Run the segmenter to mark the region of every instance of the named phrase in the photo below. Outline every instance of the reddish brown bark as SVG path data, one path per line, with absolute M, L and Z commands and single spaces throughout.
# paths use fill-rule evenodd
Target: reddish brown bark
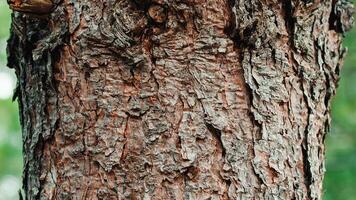
M 17 12 L 13 19 L 13 33 L 10 42 L 10 66 L 16 68 L 20 81 L 19 98 L 24 136 L 25 163 L 24 186 L 27 199 L 321 199 L 324 168 L 324 139 L 329 123 L 330 98 L 334 95 L 343 56 L 345 51 L 341 46 L 342 33 L 351 27 L 352 13 L 350 4 L 343 1 L 331 1 L 214 0 L 178 1 L 142 0 L 98 1 L 90 0 L 76 1 L 66 0 L 61 2 L 48 20 L 30 18 Z

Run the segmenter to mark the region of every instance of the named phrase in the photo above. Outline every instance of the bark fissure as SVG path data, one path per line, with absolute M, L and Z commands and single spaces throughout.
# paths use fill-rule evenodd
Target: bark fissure
M 304 176 L 305 184 L 307 188 L 307 191 L 308 199 L 314 199 L 311 197 L 311 193 L 312 177 L 313 177 L 311 171 L 310 167 L 310 163 L 308 159 L 308 149 L 309 151 L 308 144 L 308 129 L 309 125 L 307 125 L 305 132 L 305 138 L 303 142 L 302 148 L 303 162 L 304 163 L 303 166 Z
M 303 141 L 301 144 L 302 155 L 303 163 L 303 169 L 304 181 L 307 191 L 307 195 L 308 199 L 313 199 L 311 195 L 311 188 L 313 175 L 312 175 L 310 163 L 308 159 L 309 159 L 309 142 L 308 137 L 310 133 L 310 126 L 311 120 L 310 122 L 310 117 L 313 113 L 312 109 L 309 104 L 310 99 L 309 99 L 308 95 L 308 91 L 305 91 L 304 81 L 306 80 L 306 77 L 304 77 L 304 71 L 302 67 L 301 69 L 298 73 L 301 83 L 300 84 L 301 90 L 303 94 L 303 99 L 304 101 L 307 105 L 307 112 L 306 125 L 304 128 L 303 137 Z
M 224 146 L 223 142 L 221 138 L 222 137 L 221 134 L 221 130 L 220 130 L 216 128 L 212 125 L 208 123 L 206 123 L 207 128 L 215 139 L 216 139 L 219 149 L 221 149 L 222 154 L 222 158 L 225 158 L 226 150 Z
M 281 5 L 282 3 L 282 8 L 284 12 L 283 12 L 285 24 L 286 29 L 288 33 L 288 42 L 292 50 L 294 50 L 295 49 L 294 44 L 295 24 L 294 13 L 294 9 L 292 4 L 292 0 L 282 0 Z

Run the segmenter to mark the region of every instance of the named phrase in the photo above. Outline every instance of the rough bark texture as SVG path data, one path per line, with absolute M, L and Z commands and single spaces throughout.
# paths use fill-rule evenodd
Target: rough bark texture
M 324 168 L 324 140 L 330 121 L 329 113 L 330 99 L 334 95 L 345 50 L 341 46 L 342 33 L 350 29 L 352 22 L 352 5 L 342 0 L 181 0 L 177 1 L 163 0 L 63 0 L 49 17 L 40 19 L 15 12 L 13 16 L 12 34 L 9 42 L 9 66 L 15 68 L 19 79 L 18 95 L 24 143 L 24 171 L 23 182 L 26 199 L 207 199 L 284 199 L 307 200 L 321 199 Z

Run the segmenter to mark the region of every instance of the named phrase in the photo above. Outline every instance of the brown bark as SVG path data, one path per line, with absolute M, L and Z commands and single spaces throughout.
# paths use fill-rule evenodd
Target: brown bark
M 177 1 L 147 0 L 110 0 L 106 1 L 84 0 L 79 1 L 63 0 L 48 18 L 36 18 L 19 13 L 13 13 L 12 35 L 9 41 L 9 66 L 16 68 L 19 79 L 18 97 L 23 131 L 25 168 L 24 173 L 24 191 L 27 199 L 257 199 L 321 199 L 324 168 L 324 140 L 330 121 L 329 113 L 330 99 L 334 95 L 345 50 L 341 46 L 342 33 L 350 28 L 352 21 L 352 5 L 342 0 L 313 1 L 299 0 L 187 0 Z

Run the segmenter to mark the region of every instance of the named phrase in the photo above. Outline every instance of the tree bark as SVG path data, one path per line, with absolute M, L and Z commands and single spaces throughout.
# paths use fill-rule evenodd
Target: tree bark
M 110 0 L 106 1 L 84 0 L 62 0 L 49 16 L 41 17 L 13 12 L 12 32 L 8 47 L 9 67 L 15 68 L 19 81 L 17 95 L 19 103 L 24 145 L 24 162 L 23 187 L 26 199 L 199 199 L 281 199 L 308 200 L 321 199 L 324 168 L 324 141 L 330 122 L 330 100 L 335 93 L 345 49 L 341 47 L 342 34 L 350 28 L 352 23 L 352 4 L 342 0 L 309 1 L 305 0 L 184 0 L 178 1 L 148 0 Z

